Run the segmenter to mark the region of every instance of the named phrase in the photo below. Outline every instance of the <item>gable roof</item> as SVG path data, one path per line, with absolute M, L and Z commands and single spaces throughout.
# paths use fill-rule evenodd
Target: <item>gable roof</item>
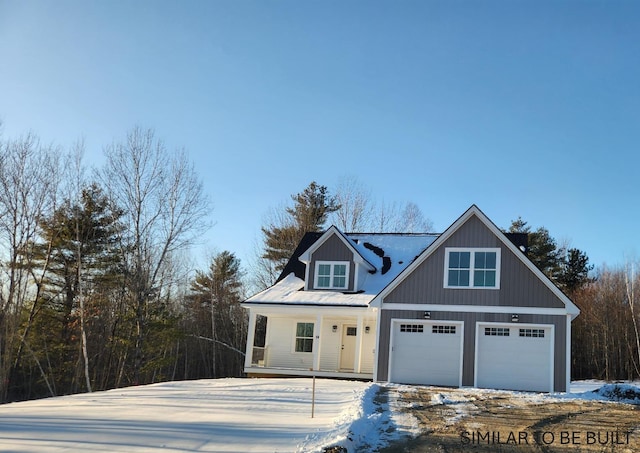
M 276 280 L 276 283 L 282 280 L 289 275 L 292 274 L 301 279 L 305 279 L 305 272 L 306 266 L 299 258 L 301 254 L 311 247 L 323 234 L 323 232 L 306 232 L 287 263 Z
M 541 271 L 535 265 L 526 255 L 520 247 L 516 245 L 518 237 L 510 238 L 504 233 L 474 204 L 464 213 L 443 233 L 408 266 L 391 282 L 378 294 L 373 302 L 375 305 L 379 305 L 384 298 L 443 244 L 463 225 L 472 217 L 474 216 L 480 220 L 530 271 L 549 288 L 554 295 L 560 299 L 565 306 L 569 314 L 574 318 L 578 315 L 580 311 L 576 305 Z
M 426 233 L 421 234 L 383 233 L 342 233 L 334 226 L 322 234 L 310 233 L 305 236 L 287 264 L 277 282 L 271 287 L 247 299 L 245 303 L 341 306 L 368 306 L 375 296 L 394 279 L 437 238 L 437 234 Z M 349 249 L 353 251 L 355 259 L 364 264 L 368 271 L 357 292 L 348 292 L 312 290 L 303 291 L 306 265 L 312 253 L 320 247 L 332 234 L 337 234 Z
M 354 260 L 356 263 L 364 265 L 367 270 L 371 272 L 376 272 L 376 267 L 368 261 L 357 247 L 333 224 L 318 240 L 300 255 L 298 260 L 306 264 L 310 262 L 311 256 L 327 239 L 333 235 L 337 236 L 354 255 Z

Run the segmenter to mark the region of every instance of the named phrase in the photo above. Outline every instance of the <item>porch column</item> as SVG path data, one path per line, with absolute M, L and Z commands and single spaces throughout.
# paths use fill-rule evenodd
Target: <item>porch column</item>
M 354 356 L 354 373 L 361 373 L 361 361 L 363 342 L 364 327 L 363 316 L 359 314 L 357 319 L 356 340 L 356 348 Z
M 313 352 L 313 370 L 320 370 L 320 360 L 321 338 L 320 336 L 322 331 L 322 316 L 318 313 L 316 320 L 314 331 Z
M 256 319 L 257 317 L 255 311 L 250 309 L 249 312 L 249 323 L 248 327 L 246 348 L 245 363 L 245 368 L 249 368 L 252 364 L 253 348 L 255 336 Z

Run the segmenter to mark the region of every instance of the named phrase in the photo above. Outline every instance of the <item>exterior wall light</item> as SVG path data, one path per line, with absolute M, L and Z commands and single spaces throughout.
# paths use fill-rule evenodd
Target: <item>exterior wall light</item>
M 511 317 L 512 322 L 518 322 L 519 320 L 519 315 L 517 314 L 512 314 Z
M 425 311 L 423 316 L 425 320 L 426 319 L 430 319 L 431 317 L 431 313 L 429 311 Z
M 370 333 L 370 326 L 365 326 L 365 332 L 366 334 Z
M 332 328 L 332 332 L 335 332 L 333 333 L 337 332 L 338 325 L 337 327 L 337 325 L 333 325 Z

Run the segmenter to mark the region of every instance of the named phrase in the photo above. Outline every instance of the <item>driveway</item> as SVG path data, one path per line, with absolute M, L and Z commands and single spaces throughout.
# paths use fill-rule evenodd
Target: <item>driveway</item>
M 429 387 L 388 387 L 389 396 L 396 401 L 395 405 L 417 417 L 422 433 L 412 440 L 392 445 L 381 451 L 387 453 L 414 452 L 575 452 L 640 452 L 640 405 L 528 393 L 470 389 L 456 389 Z

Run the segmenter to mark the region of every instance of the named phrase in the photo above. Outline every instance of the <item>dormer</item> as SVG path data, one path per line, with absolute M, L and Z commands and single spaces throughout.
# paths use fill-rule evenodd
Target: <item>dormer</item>
M 313 245 L 300 255 L 299 260 L 305 264 L 305 291 L 311 291 L 315 290 L 345 292 L 355 292 L 359 291 L 367 275 L 376 271 L 375 267 L 361 255 L 348 238 L 334 226 L 331 226 Z

